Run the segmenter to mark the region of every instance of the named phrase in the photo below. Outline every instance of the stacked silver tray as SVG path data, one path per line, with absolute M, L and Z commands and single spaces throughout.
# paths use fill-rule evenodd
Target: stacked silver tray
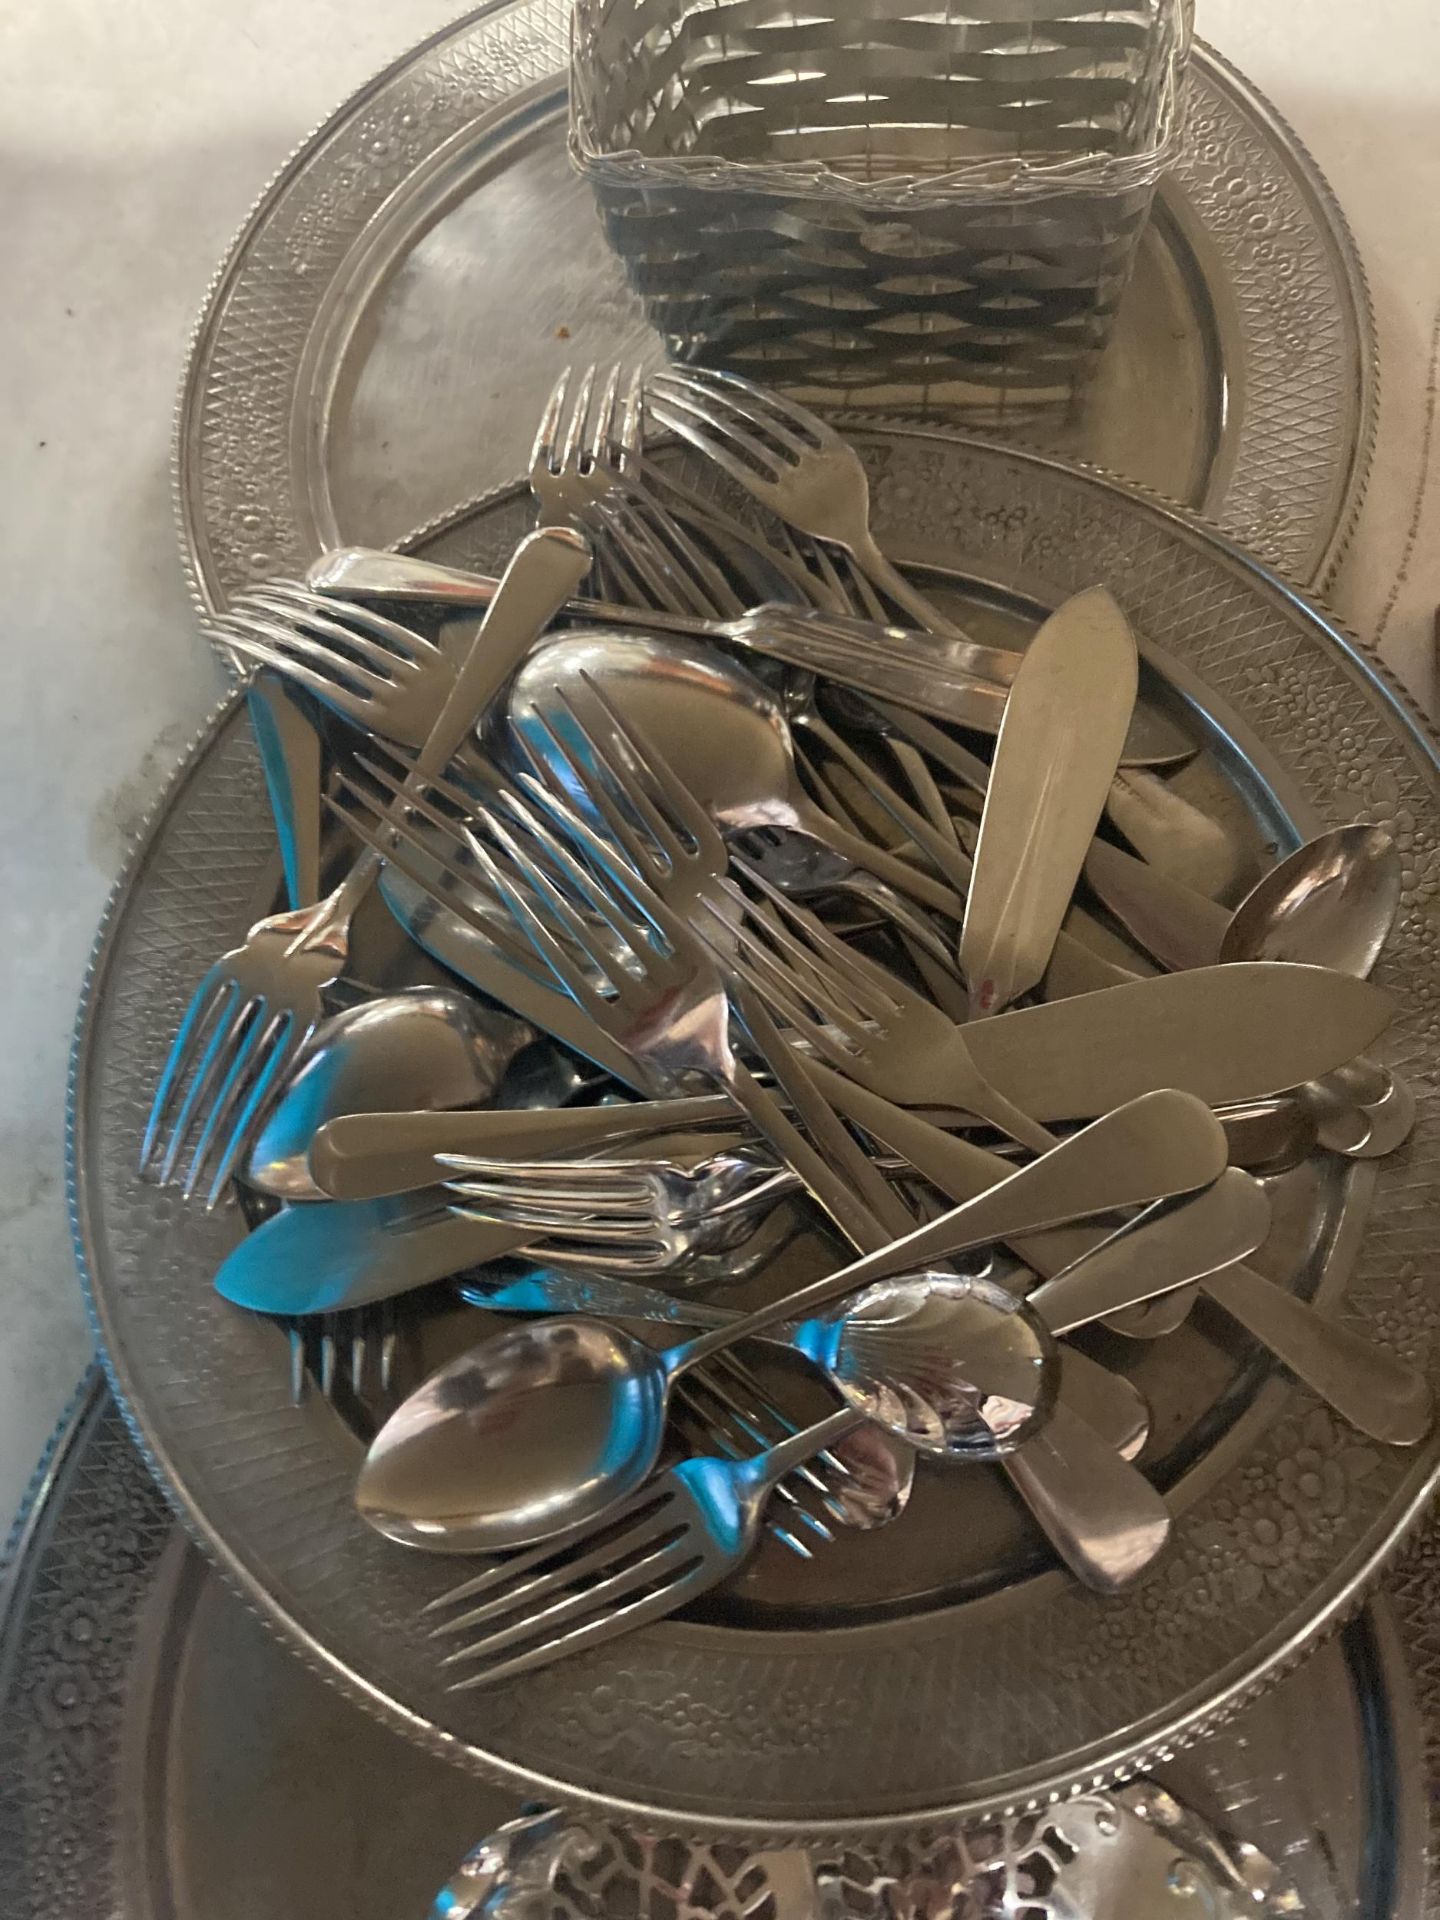
M 1181 1437 L 1168 1466 L 1186 1529 L 1160 1644 L 1143 1612 L 1096 1622 L 1032 1580 L 998 1641 L 964 1639 L 978 1671 L 1000 1659 L 1019 1687 L 1023 1644 L 1071 1632 L 1080 1682 L 1036 1743 L 1005 1721 L 1003 1684 L 967 1733 L 948 1710 L 883 1809 L 870 1804 L 878 1739 L 899 1754 L 918 1729 L 877 1723 L 888 1659 L 924 1664 L 956 1624 L 913 1533 L 871 1596 L 880 1664 L 839 1705 L 824 1650 L 803 1644 L 817 1595 L 762 1570 L 757 1613 L 736 1628 L 703 1619 L 660 1629 L 617 1676 L 680 1712 L 679 1776 L 657 1777 L 627 1753 L 625 1705 L 571 1712 L 565 1689 L 481 1706 L 463 1724 L 425 1690 L 422 1664 L 387 1644 L 426 1582 L 356 1558 L 343 1516 L 355 1442 L 325 1407 L 291 1408 L 281 1336 L 218 1312 L 204 1277 L 231 1228 L 147 1210 L 130 1174 L 143 1067 L 199 952 L 251 917 L 273 884 L 273 847 L 252 747 L 232 708 L 192 756 L 114 904 L 91 983 L 77 1064 L 72 1176 L 80 1252 L 125 1413 L 173 1505 L 255 1611 L 351 1702 L 279 1656 L 173 1533 L 105 1401 L 92 1392 L 58 1443 L 11 1559 L 0 1658 L 0 1756 L 23 1790 L 0 1809 L 0 1898 L 22 1916 L 105 1895 L 117 1914 L 417 1911 L 466 1848 L 528 1792 L 696 1832 L 848 1834 L 1042 1796 L 1073 1780 L 1147 1764 L 1218 1821 L 1288 1861 L 1310 1911 L 1420 1913 L 1426 1837 L 1419 1757 L 1432 1704 L 1422 1632 L 1432 1550 L 1423 1543 L 1394 1592 L 1225 1730 L 1224 1720 L 1364 1601 L 1379 1562 L 1420 1509 L 1435 1462 L 1386 1463 L 1349 1477 L 1343 1511 L 1300 1512 L 1299 1581 L 1276 1571 L 1265 1502 L 1318 1459 L 1326 1486 L 1349 1446 L 1293 1387 L 1226 1374 L 1235 1417 L 1207 1430 L 1172 1379 L 1147 1379 Z M 535 404 L 565 358 L 660 357 L 563 159 L 565 10 L 550 0 L 505 0 L 429 40 L 346 103 L 268 189 L 218 277 L 196 339 L 177 435 L 181 520 L 198 600 L 208 607 L 337 543 L 400 544 L 458 563 L 493 560 L 525 521 L 518 472 Z M 1362 274 L 1325 184 L 1281 120 L 1218 56 L 1201 48 L 1187 152 L 1164 190 L 1116 340 L 1086 412 L 1049 450 L 1114 470 L 1201 513 L 1295 580 L 1324 581 L 1344 549 L 1362 493 L 1374 421 L 1373 342 Z M 861 437 L 889 545 L 996 634 L 1022 635 L 1065 590 L 1100 571 L 1121 584 L 1208 748 L 1199 778 L 1230 796 L 1254 848 L 1356 814 L 1401 825 L 1420 903 L 1440 839 L 1433 745 L 1360 651 L 1227 545 L 1142 497 L 1035 456 L 884 426 Z M 1305 1282 L 1417 1353 L 1430 1327 L 1416 1284 L 1437 1230 L 1421 1121 L 1414 1157 L 1395 1167 L 1296 1198 L 1298 1226 L 1321 1248 Z M 1430 953 L 1417 910 L 1388 965 L 1403 1002 L 1396 1065 L 1429 1058 Z M 786 1727 L 789 1761 L 736 1796 L 737 1751 L 712 1711 L 749 1695 Z M 1104 1661 L 1149 1659 L 1139 1699 L 1107 1717 Z M 1227 1366 L 1200 1338 L 1173 1367 L 1214 1387 Z M 181 1354 L 151 1336 L 180 1297 L 197 1307 Z M 1339 712 L 1341 754 L 1304 717 Z M 929 1666 L 968 1703 L 974 1675 Z M 1323 1725 L 1315 1777 L 1294 1759 Z M 279 1448 L 287 1502 L 265 1498 Z M 233 1700 L 255 1708 L 237 1743 Z M 500 1793 L 451 1762 L 510 1781 Z

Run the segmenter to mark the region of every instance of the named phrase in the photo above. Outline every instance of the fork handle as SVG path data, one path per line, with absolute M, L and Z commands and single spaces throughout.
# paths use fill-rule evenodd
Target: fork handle
M 923 630 L 962 640 L 968 638 L 963 629 L 942 612 L 939 607 L 911 583 L 886 556 L 873 536 L 868 533 L 847 549 L 866 576 L 910 615 Z

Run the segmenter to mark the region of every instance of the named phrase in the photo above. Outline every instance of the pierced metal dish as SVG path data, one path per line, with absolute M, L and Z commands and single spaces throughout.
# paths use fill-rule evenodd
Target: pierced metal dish
M 322 1920 L 389 1920 L 419 1914 L 477 1839 L 517 1813 L 518 1802 L 394 1737 L 289 1657 L 186 1543 L 150 1479 L 98 1374 L 85 1385 L 47 1451 L 0 1577 L 0 1909 L 11 1920 L 90 1912 L 118 1920 L 253 1920 L 258 1913 Z M 1164 1786 L 1214 1824 L 1281 1862 L 1315 1920 L 1423 1920 L 1427 1834 L 1424 1746 L 1440 1728 L 1440 1682 L 1424 1634 L 1437 1597 L 1434 1540 L 1353 1625 L 1219 1734 L 1158 1771 Z M 808 1920 L 813 1906 L 784 1896 L 811 1892 L 790 1856 L 770 1856 L 764 1878 L 774 1904 L 739 1909 L 762 1920 Z M 705 1910 L 725 1916 L 726 1856 Z M 846 1860 L 847 1884 L 868 1881 L 874 1864 L 859 1855 Z
M 1216 1724 L 1355 1607 L 1430 1491 L 1440 1440 L 1407 1455 L 1366 1446 L 1204 1315 L 1139 1358 L 1137 1375 L 1155 1404 L 1177 1540 L 1156 1573 L 1125 1597 L 1102 1601 L 1044 1566 L 994 1476 L 930 1476 L 880 1552 L 857 1536 L 810 1564 L 765 1553 L 710 1607 L 496 1690 L 447 1694 L 418 1610 L 453 1579 L 453 1566 L 398 1551 L 360 1526 L 349 1501 L 358 1445 L 323 1405 L 290 1406 L 280 1333 L 218 1300 L 207 1279 L 238 1226 L 139 1182 L 133 1168 L 155 1063 L 198 974 L 255 916 L 273 883 L 273 838 L 245 722 L 231 706 L 183 770 L 114 905 L 91 974 L 73 1073 L 72 1181 L 79 1252 L 114 1383 L 152 1464 L 220 1568 L 299 1650 L 381 1718 L 437 1752 L 542 1798 L 563 1797 L 604 1816 L 693 1832 L 833 1837 L 1035 1803 L 1069 1785 L 1125 1775 Z M 1435 1254 L 1440 1176 L 1432 1151 L 1440 821 L 1434 745 L 1377 668 L 1289 589 L 1215 535 L 1136 494 L 1044 458 L 914 431 L 862 435 L 880 528 L 898 554 L 944 577 L 985 632 L 1016 636 L 1068 593 L 1104 577 L 1155 649 L 1206 749 L 1190 774 L 1256 844 L 1361 816 L 1388 825 L 1406 857 L 1402 916 L 1379 972 L 1401 1009 L 1386 1050 L 1421 1092 L 1412 1147 L 1378 1166 L 1311 1165 L 1276 1195 L 1288 1225 L 1286 1278 L 1411 1359 L 1428 1361 L 1438 1312 L 1426 1280 Z M 489 563 L 510 546 L 529 509 L 514 488 L 431 535 L 436 557 Z
M 177 511 L 197 597 L 212 608 L 261 575 L 299 571 L 324 548 L 345 542 L 389 546 L 414 524 L 519 472 L 539 404 L 564 361 L 662 355 L 604 237 L 586 185 L 572 176 L 565 150 L 568 5 L 562 0 L 499 0 L 424 41 L 356 94 L 302 147 L 263 195 L 217 277 L 196 335 L 177 422 Z M 1195 49 L 1185 150 L 1162 189 L 1113 342 L 1079 422 L 1045 445 L 1198 509 L 1294 578 L 1323 581 L 1344 550 L 1368 472 L 1376 399 L 1373 327 L 1362 273 L 1340 209 L 1294 133 L 1244 78 L 1203 45 Z

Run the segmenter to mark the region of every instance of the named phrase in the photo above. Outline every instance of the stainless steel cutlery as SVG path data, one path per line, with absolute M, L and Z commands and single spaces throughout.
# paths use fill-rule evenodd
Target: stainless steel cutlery
M 1166 1503 L 1130 1462 L 1150 1424 L 1136 1388 L 1063 1339 L 1098 1318 L 1133 1336 L 1164 1336 L 1199 1291 L 1364 1434 L 1405 1446 L 1430 1428 L 1430 1390 L 1415 1370 L 1256 1269 L 1273 1221 L 1265 1175 L 1327 1148 L 1357 1158 L 1393 1150 L 1414 1117 L 1406 1083 L 1367 1055 L 1393 1014 L 1373 967 L 1400 900 L 1395 850 L 1363 826 L 1325 835 L 1282 862 L 1245 896 L 1235 835 L 1157 775 L 1194 749 L 1165 704 L 1139 699 L 1139 649 L 1122 610 L 1100 585 L 1058 607 L 1023 655 L 969 638 L 879 550 L 858 453 L 805 409 L 727 374 L 594 370 L 558 381 L 539 422 L 528 476 L 541 521 L 499 581 L 356 548 L 238 598 L 216 629 L 257 674 L 250 696 L 280 830 L 290 910 L 261 920 L 198 986 L 161 1072 L 143 1146 L 143 1172 L 214 1205 L 238 1183 L 258 1211 L 215 1275 L 224 1296 L 290 1326 L 293 1396 L 319 1392 L 369 1444 L 355 1499 L 377 1530 L 414 1548 L 505 1555 L 436 1603 L 436 1654 L 461 1688 L 502 1680 L 665 1616 L 737 1570 L 765 1527 L 799 1554 L 824 1550 L 838 1527 L 882 1528 L 906 1508 L 917 1459 L 999 1465 L 1066 1567 L 1102 1593 L 1132 1581 L 1165 1545 Z M 375 995 L 347 980 L 350 915 L 375 882 L 400 929 L 465 986 Z M 514 1321 L 421 1381 L 400 1360 L 413 1291 L 448 1278 L 463 1300 Z M 841 1404 L 814 1420 L 756 1375 L 735 1347 L 753 1339 L 787 1347 Z M 360 849 L 337 888 L 319 899 L 321 771 L 332 818 Z M 714 493 L 645 445 L 646 419 L 675 431 L 718 475 Z M 819 1278 L 781 1280 L 780 1249 L 804 1232 L 803 1255 L 842 1244 Z M 406 622 L 424 603 L 481 617 L 441 639 Z M 312 700 L 346 724 L 311 730 Z

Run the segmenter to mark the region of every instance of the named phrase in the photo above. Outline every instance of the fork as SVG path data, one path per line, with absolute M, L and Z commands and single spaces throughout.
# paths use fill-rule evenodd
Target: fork
M 861 571 L 925 629 L 963 640 L 963 633 L 884 556 L 870 529 L 868 482 L 857 451 L 832 428 L 810 412 L 734 374 L 671 368 L 650 377 L 646 398 L 651 412 L 746 489 L 759 503 L 810 537 L 831 542 L 849 555 Z
M 392 1300 L 371 1306 L 294 1322 L 289 1327 L 291 1404 L 302 1405 L 310 1382 L 367 1442 L 397 1403 L 396 1382 L 401 1331 Z
M 243 943 L 217 960 L 195 991 L 161 1073 L 142 1142 L 139 1170 L 162 1185 L 178 1181 L 188 1200 L 208 1178 L 207 1207 L 215 1207 L 324 1010 L 323 993 L 344 971 L 352 917 L 384 865 L 385 849 L 371 846 L 362 853 L 335 891 L 314 905 L 265 918 L 253 925 Z M 573 591 L 589 564 L 590 550 L 584 539 L 566 528 L 533 533 L 517 549 L 450 691 L 435 717 L 410 777 L 420 778 L 443 769 L 522 653 Z
M 528 478 L 544 524 L 568 524 L 602 538 L 596 550 L 621 598 L 674 614 L 717 619 L 738 618 L 747 612 L 755 596 L 738 592 L 725 568 L 693 536 L 698 533 L 717 554 L 759 563 L 772 574 L 779 574 L 808 602 L 844 612 L 845 604 L 825 587 L 793 552 L 781 552 L 714 502 L 705 500 L 646 458 L 642 448 L 644 377 L 639 367 L 612 366 L 603 375 L 593 363 L 581 375 L 571 398 L 572 369 L 563 371 L 544 406 L 531 452 Z M 643 542 L 639 563 L 631 545 Z
M 662 1618 L 717 1585 L 742 1564 L 758 1538 L 765 1503 L 776 1486 L 792 1469 L 844 1437 L 856 1421 L 849 1409 L 838 1411 L 749 1458 L 695 1457 L 671 1468 L 595 1522 L 508 1558 L 429 1603 L 425 1614 L 445 1614 L 430 1637 L 446 1641 L 477 1628 L 483 1631 L 442 1655 L 441 1668 L 464 1671 L 447 1690 L 461 1692 L 527 1672 Z
M 581 713 L 574 698 L 566 701 L 566 737 L 545 722 L 555 766 L 567 766 L 573 792 L 584 792 L 627 862 L 727 965 L 731 962 L 771 1018 L 777 1013 L 822 1056 L 890 1101 L 963 1107 L 1039 1153 L 1056 1144 L 1053 1137 L 988 1083 L 973 1064 L 961 1028 L 922 996 L 907 988 L 876 963 L 864 961 L 809 911 L 792 903 L 740 857 L 731 855 L 714 821 L 653 745 L 643 741 L 598 685 L 589 683 L 588 712 Z M 728 876 L 732 864 L 795 918 L 800 935 L 779 924 L 765 947 L 749 923 L 762 914 Z M 557 815 L 564 803 L 558 790 L 523 775 L 525 782 Z M 625 808 L 592 769 L 608 765 L 625 797 Z M 572 815 L 562 822 L 572 838 L 589 833 Z M 593 855 L 604 858 L 593 834 L 588 835 Z M 822 1019 L 806 1012 L 811 1001 Z
M 319 594 L 296 583 L 277 580 L 240 596 L 212 628 L 217 638 L 253 667 L 269 668 L 305 689 L 356 727 L 414 749 L 422 746 L 455 684 L 455 669 L 448 655 L 424 635 L 372 609 Z
M 462 1154 L 441 1154 L 454 1213 L 531 1230 L 549 1245 L 559 1242 L 575 1261 L 593 1258 L 611 1273 L 654 1273 L 684 1281 L 696 1256 L 732 1251 L 750 1238 L 758 1222 L 801 1184 L 792 1172 L 744 1148 L 714 1151 L 677 1148 L 670 1159 L 589 1161 L 519 1161 Z

